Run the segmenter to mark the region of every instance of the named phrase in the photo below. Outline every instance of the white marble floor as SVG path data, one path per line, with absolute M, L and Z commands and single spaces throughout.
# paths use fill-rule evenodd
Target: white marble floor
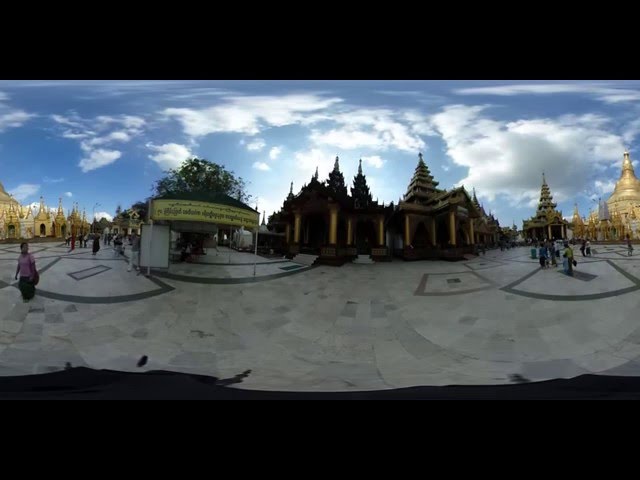
M 583 259 L 578 252 L 577 277 L 568 277 L 553 268 L 540 270 L 538 262 L 529 258 L 529 249 L 497 250 L 465 262 L 396 262 L 284 271 L 279 268 L 290 264 L 265 261 L 263 277 L 244 283 L 207 283 L 208 279 L 242 279 L 247 272 L 229 273 L 229 266 L 195 265 L 188 268 L 222 268 L 226 270 L 185 270 L 175 277 L 148 278 L 126 271 L 126 263 L 104 250 L 94 259 L 89 252 L 68 256 L 52 246 L 36 253 L 40 267 L 51 265 L 42 273 L 41 294 L 28 304 L 22 303 L 17 289 L 12 286 L 16 252 L 0 245 L 0 277 L 0 375 L 34 374 L 62 368 L 66 364 L 133 371 L 166 369 L 229 377 L 250 369 L 249 377 L 233 388 L 315 391 L 380 389 L 420 385 L 477 384 L 506 384 L 518 375 L 530 381 L 572 377 L 584 373 L 640 375 L 640 324 L 636 318 L 640 300 L 640 257 L 627 257 L 624 245 L 609 247 L 595 246 L 596 255 Z M 141 369 L 135 363 L 144 354 L 150 359 Z M 275 278 L 272 269 L 293 274 Z

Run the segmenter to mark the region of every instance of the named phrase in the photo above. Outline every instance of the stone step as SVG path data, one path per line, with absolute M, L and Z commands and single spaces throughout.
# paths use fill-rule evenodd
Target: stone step
M 353 261 L 352 263 L 359 264 L 373 264 L 375 263 L 371 258 L 369 255 L 358 255 Z
M 318 256 L 316 255 L 304 254 L 297 254 L 294 258 L 293 256 L 292 262 L 304 265 L 309 265 L 309 266 L 313 265 L 318 258 Z

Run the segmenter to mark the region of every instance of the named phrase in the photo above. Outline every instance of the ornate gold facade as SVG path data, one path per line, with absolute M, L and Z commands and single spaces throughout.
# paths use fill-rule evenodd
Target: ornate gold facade
M 526 238 L 539 240 L 550 239 L 562 239 L 567 238 L 567 228 L 568 222 L 564 220 L 561 211 L 556 210 L 557 204 L 553 202 L 553 198 L 543 172 L 541 192 L 539 203 L 535 216 L 528 220 L 523 220 L 523 231 Z
M 26 239 L 51 237 L 63 238 L 70 233 L 72 224 L 78 228 L 78 233 L 82 230 L 88 233 L 90 227 L 86 219 L 82 219 L 74 206 L 74 213 L 65 219 L 62 207 L 62 201 L 60 197 L 57 214 L 53 215 L 45 205 L 44 198 L 40 196 L 40 205 L 36 214 L 29 206 L 23 206 L 6 192 L 2 184 L 0 182 L 0 240 L 11 239 Z
M 629 151 L 624 152 L 621 176 L 617 182 L 614 191 L 607 201 L 608 211 L 605 220 L 601 220 L 597 222 L 600 229 L 601 236 L 607 240 L 620 240 L 625 239 L 627 234 L 634 239 L 640 239 L 640 181 L 635 175 L 634 169 L 630 158 Z

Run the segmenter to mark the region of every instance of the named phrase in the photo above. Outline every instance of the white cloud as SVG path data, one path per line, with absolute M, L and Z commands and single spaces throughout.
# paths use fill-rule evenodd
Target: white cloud
M 68 197 L 72 197 L 73 196 L 72 192 L 65 192 L 64 195 Z
M 383 142 L 376 134 L 362 131 L 352 127 L 347 127 L 343 129 L 334 129 L 324 132 L 315 129 L 310 136 L 311 141 L 317 145 L 324 145 L 336 147 L 345 150 L 350 150 L 362 148 L 379 149 L 384 149 Z
M 55 114 L 50 117 L 57 123 L 77 128 L 82 128 L 84 127 L 80 119 L 76 116 L 73 118 L 71 118 L 60 115 Z
M 365 164 L 373 167 L 378 169 L 383 167 L 382 166 L 384 165 L 385 161 L 379 156 L 375 155 L 376 156 L 363 156 L 362 159 Z
M 108 220 L 110 223 L 113 219 L 113 216 L 106 212 L 95 212 L 95 216 L 94 218 L 99 221 L 100 219 L 104 218 Z
M 325 98 L 312 94 L 293 94 L 280 96 L 232 96 L 224 97 L 221 104 L 205 109 L 200 110 L 184 108 L 168 108 L 163 111 L 164 115 L 175 118 L 182 124 L 185 133 L 190 136 L 198 137 L 214 133 L 233 132 L 254 135 L 269 126 L 276 127 L 302 123 L 305 119 L 305 115 L 325 109 L 342 101 L 338 98 Z
M 174 143 L 169 143 L 157 146 L 147 142 L 146 146 L 157 154 L 148 156 L 164 170 L 166 170 L 179 167 L 184 161 L 194 156 L 187 146 Z
M 22 201 L 36 194 L 40 190 L 40 185 L 36 184 L 19 184 L 16 188 L 9 190 L 9 193 L 13 195 L 16 200 Z
M 413 111 L 399 113 L 386 109 L 356 109 L 335 114 L 330 119 L 340 126 L 324 132 L 317 128 L 311 132 L 310 140 L 319 146 L 324 145 L 336 147 L 345 150 L 360 149 L 365 148 L 379 150 L 385 150 L 392 148 L 404 151 L 413 152 L 424 149 L 426 145 L 419 135 L 432 134 L 432 130 L 420 115 Z
M 103 137 L 96 137 L 85 143 L 91 146 L 96 146 L 100 145 L 114 141 L 124 142 L 128 142 L 133 138 L 127 132 L 123 131 L 115 131 Z
M 5 101 L 9 99 L 8 95 L 4 92 L 1 92 L 0 90 L 0 101 Z
M 74 139 L 84 139 L 90 136 L 92 134 L 88 132 L 84 133 L 82 133 L 74 132 L 70 130 L 66 130 L 62 135 L 63 138 Z
M 64 178 L 50 178 L 45 176 L 43 179 L 43 182 L 46 183 L 59 183 L 64 181 Z
M 609 166 L 618 164 L 624 147 L 620 136 L 607 131 L 608 119 L 597 115 L 565 116 L 554 119 L 544 118 L 520 120 L 510 122 L 495 120 L 485 115 L 486 107 L 476 106 L 452 105 L 431 117 L 431 124 L 441 135 L 447 147 L 447 153 L 458 166 L 468 167 L 468 175 L 457 183 L 469 187 L 475 186 L 480 195 L 492 202 L 497 198 L 513 206 L 536 206 L 539 199 L 542 171 L 546 172 L 546 178 L 556 201 L 560 202 L 585 194 L 583 185 L 592 184 L 593 175 L 600 175 Z
M 271 169 L 267 163 L 261 162 L 256 161 L 256 162 L 253 163 L 253 168 L 263 171 L 267 171 L 271 170 Z
M 98 116 L 91 120 L 83 119 L 73 112 L 70 116 L 52 115 L 52 119 L 59 124 L 73 127 L 73 130 L 67 129 L 61 133 L 61 137 L 80 141 L 80 147 L 86 156 L 78 163 L 84 173 L 111 164 L 123 154 L 119 150 L 107 149 L 112 143 L 117 142 L 127 143 L 142 132 L 141 128 L 145 126 L 146 122 L 143 118 L 129 115 L 111 116 Z M 114 125 L 119 128 L 108 133 L 104 131 Z M 95 130 L 101 131 L 100 137 Z
M 335 156 L 315 147 L 309 150 L 295 152 L 294 157 L 299 171 L 304 172 L 303 180 L 306 184 L 315 172 L 317 166 L 320 181 L 327 178 L 329 173 L 333 168 Z
M 510 96 L 530 94 L 538 95 L 547 94 L 588 94 L 605 103 L 612 104 L 624 102 L 632 102 L 640 100 L 640 90 L 636 90 L 625 88 L 607 86 L 607 84 L 590 84 L 586 83 L 566 84 L 517 84 L 486 87 L 482 87 L 466 88 L 454 90 L 454 93 L 461 95 L 485 95 Z
M 257 139 L 247 144 L 247 150 L 252 151 L 261 151 L 266 145 L 265 141 L 262 139 Z
M 81 160 L 78 165 L 84 173 L 106 166 L 115 162 L 122 155 L 120 151 L 114 150 L 99 149 L 90 151 L 89 155 Z
M 14 128 L 19 127 L 35 115 L 27 113 L 21 110 L 15 110 L 8 113 L 0 113 L 0 133 L 9 128 Z
M 282 151 L 282 147 L 272 147 L 269 152 L 269 157 L 271 160 L 275 160 L 279 156 Z
M 594 183 L 595 191 L 600 195 L 604 195 L 613 192 L 616 183 L 614 180 L 604 181 L 596 180 Z
M 114 123 L 123 125 L 127 129 L 131 129 L 136 130 L 141 128 L 145 126 L 146 122 L 143 118 L 134 116 L 126 115 L 122 115 L 118 117 L 108 116 L 99 116 L 95 119 L 100 126 L 107 126 Z

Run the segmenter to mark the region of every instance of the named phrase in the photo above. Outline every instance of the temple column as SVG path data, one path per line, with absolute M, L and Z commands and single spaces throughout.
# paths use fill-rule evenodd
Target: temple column
M 290 243 L 290 225 L 291 224 L 287 223 L 285 229 L 285 243 L 288 244 Z
M 549 224 L 548 227 L 548 239 L 551 239 L 552 237 L 552 233 L 551 224 Z
M 405 219 L 404 240 L 404 246 L 406 247 L 411 244 L 410 237 L 410 221 L 409 216 L 405 214 L 404 221 Z
M 563 225 L 562 228 L 562 234 L 564 240 L 567 236 L 566 225 Z
M 349 246 L 352 245 L 352 218 L 350 217 L 348 217 L 347 222 L 347 240 L 346 244 Z
M 452 209 L 449 213 L 449 241 L 452 246 L 456 246 L 455 225 L 455 213 Z
M 301 213 L 299 212 L 295 212 L 294 215 L 294 241 L 295 245 L 300 243 L 301 217 Z
M 473 221 L 474 220 L 470 219 L 469 224 L 469 234 L 471 241 L 471 245 L 473 245 L 477 242 L 475 242 L 475 237 Z
M 336 206 L 330 206 L 330 219 L 329 242 L 330 245 L 337 245 L 337 231 L 338 215 L 338 211 Z
M 385 246 L 384 231 L 384 217 L 380 216 L 378 220 L 378 228 L 379 232 L 378 239 L 378 245 L 382 247 Z
M 431 242 L 432 246 L 436 247 L 436 221 L 434 216 L 430 217 L 430 227 Z

